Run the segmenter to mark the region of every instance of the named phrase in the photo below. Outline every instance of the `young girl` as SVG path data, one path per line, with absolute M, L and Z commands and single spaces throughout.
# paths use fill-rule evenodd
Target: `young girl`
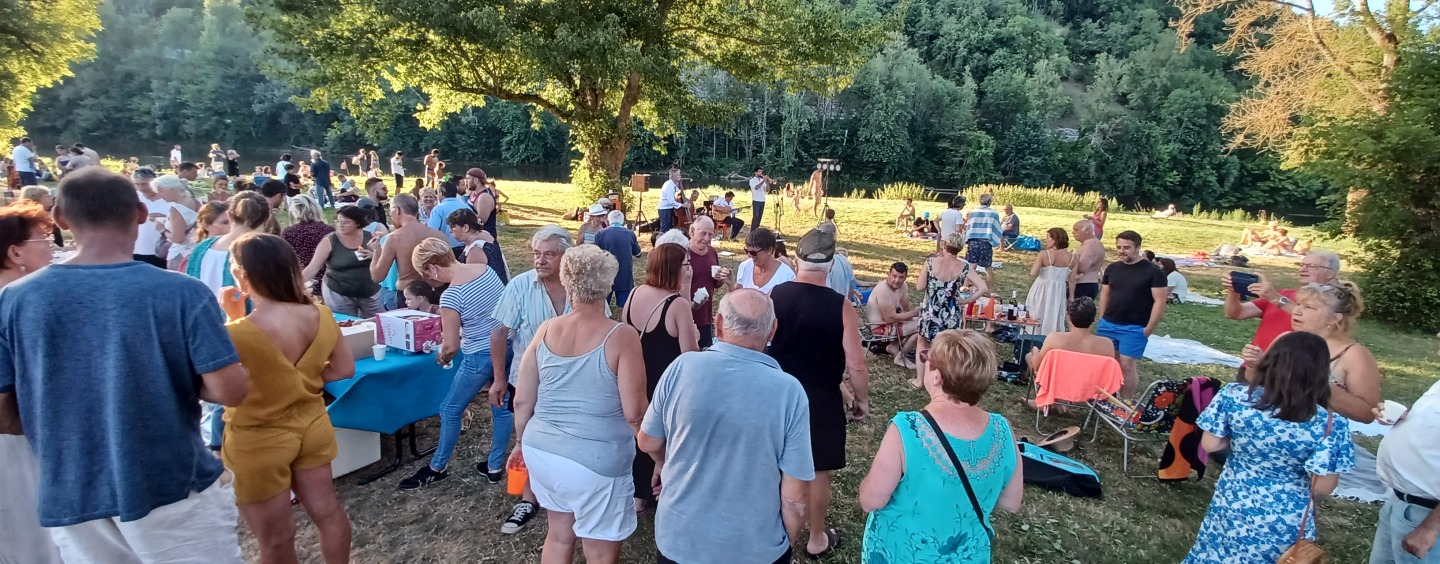
M 254 309 L 246 316 L 242 307 L 230 307 L 230 321 L 226 326 L 242 362 L 249 372 L 249 392 L 242 404 L 225 410 L 226 430 L 220 457 L 233 475 L 237 507 L 258 540 L 262 562 L 296 562 L 292 492 L 317 527 L 323 558 L 331 563 L 348 561 L 351 545 L 351 523 L 336 496 L 330 464 L 339 451 L 322 396 L 323 384 L 354 376 L 354 357 L 340 338 L 340 330 L 329 308 L 314 304 L 304 292 L 298 260 L 288 243 L 278 236 L 251 232 L 231 244 L 231 273 L 236 285 L 224 290 L 250 300 Z
M 1253 367 L 1250 384 L 1232 384 L 1224 387 L 1196 422 L 1205 431 L 1200 445 L 1209 453 L 1229 448 L 1232 452 L 1216 485 L 1214 496 L 1185 564 L 1245 562 L 1274 562 L 1298 538 L 1315 539 L 1315 514 L 1309 505 L 1312 496 L 1326 496 L 1334 490 L 1340 475 L 1355 469 L 1355 456 L 1346 417 L 1336 416 L 1325 407 L 1331 403 L 1329 352 L 1324 338 L 1299 331 L 1282 335 Z
M 417 280 L 412 282 L 404 288 L 405 303 L 407 308 L 434 314 L 438 314 L 438 308 L 433 302 L 434 289 L 426 282 Z

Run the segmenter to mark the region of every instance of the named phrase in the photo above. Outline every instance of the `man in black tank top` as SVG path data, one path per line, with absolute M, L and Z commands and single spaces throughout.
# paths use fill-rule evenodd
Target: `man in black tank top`
M 810 484 L 807 505 L 807 520 L 810 533 L 806 549 L 811 554 L 828 553 L 838 538 L 834 530 L 825 526 L 830 499 L 831 472 L 845 467 L 846 415 L 859 419 L 868 415 L 869 376 L 860 339 L 858 315 L 845 298 L 825 285 L 835 251 L 834 235 L 813 229 L 801 238 L 797 252 L 799 263 L 795 281 L 779 285 L 770 293 L 776 312 L 777 330 L 772 340 L 770 352 L 785 372 L 795 377 L 803 386 L 810 401 L 811 435 L 816 477 Z M 855 399 L 848 415 L 841 390 L 848 369 Z

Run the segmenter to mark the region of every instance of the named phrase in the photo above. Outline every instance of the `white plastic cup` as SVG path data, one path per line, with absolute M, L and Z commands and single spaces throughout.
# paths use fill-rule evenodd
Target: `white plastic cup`
M 721 271 L 721 266 L 717 265 L 713 265 L 710 267 L 710 271 L 712 278 L 718 279 Z
M 386 345 L 377 344 L 372 346 L 372 357 L 377 361 L 384 361 L 389 347 Z

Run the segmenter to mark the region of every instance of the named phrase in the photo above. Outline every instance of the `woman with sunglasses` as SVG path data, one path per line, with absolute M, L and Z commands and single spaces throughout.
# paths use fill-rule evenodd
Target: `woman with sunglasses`
M 773 232 L 763 227 L 754 227 L 746 238 L 745 250 L 749 258 L 739 265 L 729 289 L 733 291 L 740 288 L 756 289 L 768 295 L 777 286 L 795 279 L 795 271 L 777 258 L 777 240 Z
M 6 500 L 0 506 L 0 553 L 14 558 L 16 562 L 60 563 L 59 554 L 46 531 L 40 527 L 37 511 L 38 467 L 29 443 L 23 434 L 15 394 L 0 394 L 0 499 Z M 0 208 L 0 289 L 50 264 L 53 250 L 51 232 L 55 228 L 49 215 L 40 203 L 31 200 Z

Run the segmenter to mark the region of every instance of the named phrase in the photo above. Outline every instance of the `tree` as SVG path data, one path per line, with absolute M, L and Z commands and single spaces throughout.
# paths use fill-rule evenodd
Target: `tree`
M 1419 37 L 1420 21 L 1436 16 L 1436 3 L 1383 0 L 1384 10 L 1371 7 L 1382 0 L 1350 0 L 1334 3 L 1335 13 L 1328 15 L 1318 11 L 1314 0 L 1174 0 L 1182 15 L 1173 24 L 1182 37 L 1189 37 L 1201 17 L 1214 12 L 1226 13 L 1230 36 L 1220 49 L 1240 55 L 1239 69 L 1255 79 L 1254 89 L 1234 104 L 1223 125 L 1234 134 L 1232 145 L 1267 147 L 1289 153 L 1297 131 L 1297 118 L 1322 114 L 1344 117 L 1361 110 L 1383 115 L 1389 103 L 1387 85 L 1401 57 L 1402 46 Z
M 691 75 L 708 67 L 722 70 L 745 82 L 783 82 L 792 89 L 836 90 L 883 39 L 886 26 L 832 0 L 787 0 L 694 2 L 611 0 L 575 2 L 492 0 L 266 0 L 253 10 L 251 20 L 279 40 L 272 51 L 291 66 L 274 69 L 310 91 L 308 104 L 338 102 L 356 114 L 389 91 L 412 87 L 426 94 L 426 103 L 415 110 L 422 125 L 431 126 L 467 107 L 484 105 L 487 96 L 539 106 L 570 126 L 571 141 L 583 156 L 574 164 L 574 181 L 590 197 L 615 185 L 639 120 L 659 134 L 673 132 L 680 118 L 696 123 L 718 120 L 722 113 L 692 90 Z
M 6 86 L 0 90 L 0 137 L 20 137 L 22 130 L 19 123 L 33 107 L 34 94 L 40 89 L 56 83 L 71 74 L 69 63 L 94 56 L 94 46 L 89 39 L 101 28 L 97 10 L 100 0 L 8 0 L 0 3 L 0 83 Z
M 1386 113 L 1367 112 L 1348 118 L 1318 122 L 1309 132 L 1305 162 L 1341 186 L 1364 186 L 1369 194 L 1352 209 L 1356 235 L 1361 239 L 1367 308 L 1377 317 L 1403 325 L 1431 330 L 1440 312 L 1440 101 L 1440 51 L 1432 47 L 1425 50 L 1406 50 L 1397 64 Z

